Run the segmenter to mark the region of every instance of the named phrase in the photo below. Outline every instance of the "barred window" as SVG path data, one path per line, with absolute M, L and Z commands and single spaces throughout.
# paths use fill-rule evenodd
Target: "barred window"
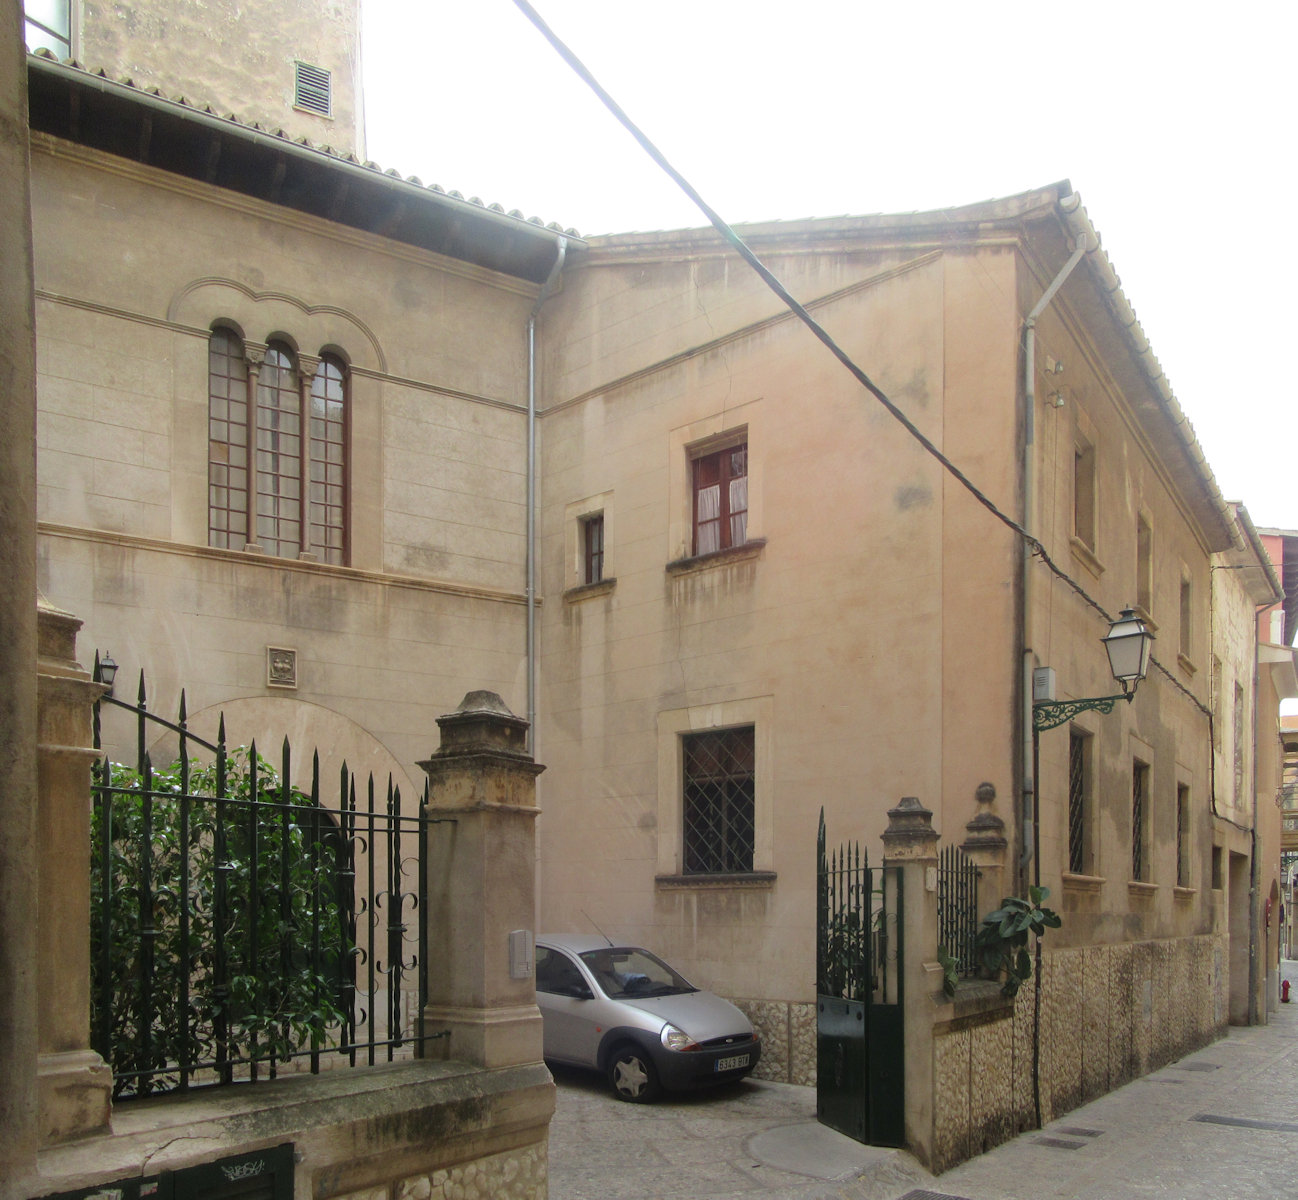
M 1136 759 L 1133 763 L 1132 809 L 1132 879 L 1138 881 L 1149 881 L 1148 831 L 1149 821 L 1148 804 L 1149 766 Z
M 755 838 L 755 749 L 754 726 L 683 735 L 683 866 L 685 874 L 752 872 Z
M 1073 730 L 1070 734 L 1069 757 L 1068 818 L 1068 871 L 1077 874 L 1092 874 L 1091 849 L 1088 750 L 1088 736 Z
M 1177 886 L 1185 888 L 1190 886 L 1191 873 L 1190 864 L 1190 833 L 1189 786 L 1179 783 L 1177 788 L 1176 839 Z

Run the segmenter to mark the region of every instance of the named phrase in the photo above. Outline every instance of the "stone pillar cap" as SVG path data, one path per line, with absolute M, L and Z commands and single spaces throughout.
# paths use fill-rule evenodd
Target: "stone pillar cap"
M 885 845 L 894 849 L 905 847 L 921 848 L 937 842 L 940 836 L 932 827 L 932 812 L 923 806 L 917 797 L 903 797 L 897 806 L 888 811 L 889 824 L 882 836 Z
M 441 732 L 441 744 L 434 757 L 486 752 L 529 758 L 526 747 L 527 721 L 513 714 L 498 694 L 486 689 L 468 692 L 456 710 L 436 719 Z

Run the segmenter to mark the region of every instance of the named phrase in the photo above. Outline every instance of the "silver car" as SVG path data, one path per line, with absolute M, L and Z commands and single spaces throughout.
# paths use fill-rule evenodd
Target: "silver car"
M 730 1002 L 698 989 L 649 951 L 631 946 L 615 946 L 602 937 L 574 935 L 544 935 L 536 938 L 536 997 L 542 1016 L 545 1059 L 595 1069 L 605 1074 L 618 1098 L 641 1103 L 655 1099 L 663 1089 L 680 1089 L 737 1080 L 751 1072 L 760 1060 L 761 1044 L 746 1016 Z

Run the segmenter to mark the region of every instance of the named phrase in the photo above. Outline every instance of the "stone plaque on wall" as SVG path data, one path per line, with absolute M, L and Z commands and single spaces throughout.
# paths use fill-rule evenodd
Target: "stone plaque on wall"
M 297 653 L 295 649 L 273 647 L 267 646 L 267 684 L 272 687 L 297 688 Z

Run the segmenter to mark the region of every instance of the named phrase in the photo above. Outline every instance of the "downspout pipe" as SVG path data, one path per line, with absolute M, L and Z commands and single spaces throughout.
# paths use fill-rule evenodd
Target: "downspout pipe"
M 527 748 L 529 753 L 535 754 L 535 727 L 537 707 L 536 562 L 537 487 L 536 478 L 536 430 L 537 426 L 535 333 L 538 314 L 545 301 L 553 294 L 566 258 L 567 238 L 560 236 L 557 240 L 555 260 L 530 312 L 527 323 L 527 464 L 526 487 L 526 687 Z
M 1039 814 L 1036 784 L 1036 737 L 1033 724 L 1033 683 L 1034 653 L 1029 635 L 1031 615 L 1032 543 L 1024 542 L 1022 571 L 1023 639 L 1022 790 L 1020 878 L 1025 883 L 1029 860 L 1033 862 L 1035 883 L 1040 884 L 1040 866 L 1037 848 Z M 1032 538 L 1039 537 L 1036 526 L 1035 437 L 1035 359 L 1036 323 L 1085 254 L 1092 248 L 1090 237 L 1079 235 L 1072 254 L 1024 321 L 1024 342 L 1025 451 L 1024 456 L 1024 528 Z

